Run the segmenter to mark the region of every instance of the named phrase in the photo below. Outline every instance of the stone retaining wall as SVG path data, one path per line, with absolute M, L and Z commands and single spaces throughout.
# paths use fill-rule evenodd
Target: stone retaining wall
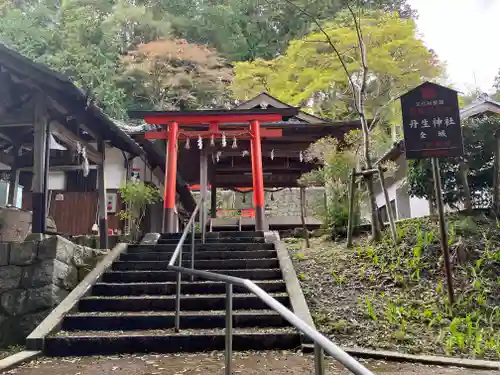
M 270 217 L 289 216 L 300 216 L 300 188 L 288 188 L 274 192 L 265 192 L 265 200 L 266 216 Z M 218 201 L 217 203 L 218 209 L 222 209 L 227 210 L 231 209 L 238 210 L 253 207 L 253 192 L 241 193 L 228 190 L 219 190 L 217 196 Z M 306 216 L 313 216 L 317 206 L 322 206 L 324 201 L 324 188 L 320 187 L 312 187 L 306 189 Z M 208 201 L 206 204 L 207 209 L 210 209 L 210 194 L 208 194 Z M 198 193 L 194 192 L 195 199 L 198 200 Z M 237 216 L 237 212 L 227 216 Z
M 43 236 L 29 235 L 24 243 L 0 243 L 0 347 L 22 343 L 27 335 L 41 322 L 56 305 L 60 303 L 99 260 L 103 252 L 74 244 L 70 241 L 59 236 Z

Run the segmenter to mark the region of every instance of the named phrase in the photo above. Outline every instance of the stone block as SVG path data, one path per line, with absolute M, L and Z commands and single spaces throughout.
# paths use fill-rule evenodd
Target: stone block
M 15 266 L 5 266 L 0 268 L 0 293 L 16 288 L 20 285 L 22 272 L 22 268 Z
M 49 236 L 42 241 L 41 241 L 38 253 L 38 260 L 57 259 L 62 262 L 68 264 L 72 264 L 74 253 L 77 245 L 66 239 L 60 236 Z
M 4 266 L 9 264 L 10 252 L 10 243 L 0 243 L 0 266 Z
M 78 270 L 75 266 L 66 264 L 55 259 L 53 263 L 53 278 L 55 285 L 59 287 L 70 291 L 75 288 L 78 283 Z
M 47 317 L 52 310 L 52 308 L 25 315 L 19 319 L 17 326 L 19 327 L 19 335 L 22 336 L 23 340 Z
M 19 327 L 19 318 L 15 317 L 9 317 L 4 315 L 0 315 L 0 348 L 4 348 L 12 345 L 23 344 L 23 342 L 26 337 L 21 334 Z
M 32 312 L 36 312 L 37 310 L 46 309 L 54 307 L 60 303 L 60 302 L 70 293 L 54 285 L 49 285 L 39 288 L 31 289 L 27 291 L 27 296 L 25 302 L 25 309 L 22 311 L 25 313 Z
M 36 260 L 38 247 L 38 242 L 24 242 L 20 243 L 11 243 L 10 253 L 9 264 L 14 265 L 27 265 L 31 264 Z
M 18 316 L 23 315 L 26 311 L 26 306 L 28 295 L 27 290 L 23 289 L 14 289 L 9 291 L 2 294 L 0 298 L 0 304 L 5 312 L 10 316 Z
M 88 247 L 80 246 L 76 246 L 73 253 L 73 259 L 71 263 L 68 264 L 74 265 L 78 267 L 81 267 L 86 265 L 92 263 L 92 259 L 96 256 L 102 252 L 99 250 L 94 250 Z
M 25 288 L 38 287 L 50 284 L 53 282 L 54 278 L 53 274 L 54 272 L 54 260 L 49 259 L 23 268 L 22 277 L 21 283 Z

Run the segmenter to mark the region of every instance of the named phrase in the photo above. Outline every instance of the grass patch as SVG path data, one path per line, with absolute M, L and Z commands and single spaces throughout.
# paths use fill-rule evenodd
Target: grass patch
M 377 244 L 370 243 L 367 238 L 359 238 L 354 248 L 348 250 L 343 243 L 334 243 L 327 237 L 312 239 L 311 250 L 297 249 L 296 240 L 290 240 L 289 250 L 314 319 L 319 329 L 344 346 L 359 346 L 367 348 L 394 350 L 415 354 L 421 353 L 500 360 L 500 228 L 496 222 L 484 216 L 466 217 L 452 214 L 448 218 L 449 241 L 453 267 L 456 301 L 453 306 L 449 305 L 444 277 L 444 267 L 437 222 L 427 218 L 408 220 L 398 224 L 399 237 L 403 240 L 398 246 L 394 246 L 389 233 L 384 233 L 383 241 Z

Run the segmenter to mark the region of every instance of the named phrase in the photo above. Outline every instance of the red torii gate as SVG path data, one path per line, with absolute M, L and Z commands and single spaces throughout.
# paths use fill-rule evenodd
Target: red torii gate
M 163 126 L 161 131 L 150 131 L 145 134 L 146 139 L 158 139 L 167 140 L 165 178 L 164 202 L 165 214 L 165 232 L 175 232 L 175 211 L 177 160 L 177 140 L 198 138 L 207 139 L 220 139 L 224 137 L 243 139 L 250 139 L 251 147 L 252 175 L 255 211 L 255 227 L 257 231 L 267 230 L 267 224 L 265 219 L 264 196 L 264 188 L 262 164 L 261 137 L 282 137 L 282 128 L 261 128 L 261 121 L 267 124 L 279 122 L 298 114 L 298 108 L 287 108 L 283 109 L 272 108 L 268 109 L 234 110 L 208 110 L 175 112 L 153 111 L 135 111 L 128 114 L 133 118 L 141 118 L 149 124 Z M 206 185 L 201 187 L 206 190 Z M 183 128 L 181 133 L 179 127 Z

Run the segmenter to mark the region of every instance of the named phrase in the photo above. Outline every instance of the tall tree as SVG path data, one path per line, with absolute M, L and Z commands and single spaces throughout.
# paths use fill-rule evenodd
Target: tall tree
M 395 13 L 365 12 L 346 1 L 347 12 L 339 16 L 334 22 L 323 24 L 305 9 L 295 4 L 290 0 L 282 0 L 296 8 L 299 13 L 310 18 L 317 27 L 317 31 L 310 34 L 303 40 L 292 42 L 284 55 L 271 62 L 258 61 L 256 74 L 246 72 L 245 79 L 237 81 L 235 87 L 236 92 L 243 87 L 243 94 L 246 90 L 266 89 L 277 95 L 281 99 L 295 104 L 308 106 L 311 111 L 321 112 L 332 108 L 343 111 L 345 117 L 351 116 L 359 119 L 361 124 L 362 143 L 360 159 L 363 167 L 367 172 L 363 175 L 367 190 L 371 217 L 373 239 L 377 242 L 381 237 L 377 206 L 375 200 L 372 143 L 370 132 L 383 109 L 390 102 L 397 92 L 410 83 L 421 81 L 429 71 L 434 75 L 439 74 L 440 69 L 434 56 L 415 37 L 415 23 L 411 20 L 404 21 Z M 244 70 L 253 67 L 248 63 L 240 63 Z M 253 76 L 252 81 L 248 80 L 249 75 Z M 423 73 L 421 68 L 429 68 Z M 423 66 L 417 63 L 424 61 Z
M 129 100 L 129 107 L 137 107 L 143 109 L 170 110 L 208 108 L 212 107 L 217 108 L 222 107 L 229 102 L 230 93 L 227 87 L 232 79 L 232 66 L 219 57 L 215 51 L 205 46 L 186 42 L 185 40 L 170 40 L 164 39 L 140 45 L 122 59 L 125 67 L 123 85 Z
M 36 61 L 44 63 L 54 69 L 70 76 L 74 82 L 100 103 L 108 114 L 118 117 L 123 117 L 125 112 L 123 104 L 125 97 L 125 92 L 117 86 L 117 81 L 123 72 L 120 63 L 121 55 L 138 43 L 147 42 L 168 33 L 169 24 L 165 20 L 159 21 L 154 19 L 152 11 L 143 5 L 136 5 L 133 0 L 66 0 L 62 1 L 46 0 L 44 1 L 24 1 L 22 6 L 13 1 L 3 7 L 3 21 L 0 26 L 0 35 L 2 39 L 28 57 Z
M 260 59 L 253 62 L 242 62 L 235 65 L 236 73 L 233 89 L 237 98 L 246 99 L 262 91 L 266 91 L 284 101 L 291 104 L 305 107 L 317 115 L 338 119 L 357 118 L 358 115 L 343 66 L 330 46 L 326 41 L 323 32 L 318 30 L 311 33 L 303 39 L 291 42 L 284 55 L 270 61 Z M 433 52 L 428 49 L 416 35 L 416 25 L 412 19 L 402 19 L 395 13 L 374 12 L 365 14 L 362 21 L 368 59 L 370 66 L 366 87 L 366 113 L 369 118 L 374 118 L 395 97 L 425 80 L 433 79 L 442 73 L 442 67 Z M 326 23 L 322 28 L 340 52 L 353 81 L 358 85 L 361 80 L 361 58 L 356 31 L 348 13 L 342 13 L 333 21 Z M 392 116 L 392 111 L 381 113 L 386 116 Z
M 152 4 L 161 12 L 166 12 L 173 15 L 173 28 L 177 36 L 196 43 L 209 44 L 230 60 L 235 61 L 252 61 L 258 58 L 271 59 L 284 52 L 289 42 L 306 34 L 314 23 L 311 18 L 297 13 L 295 7 L 279 1 L 263 0 L 152 0 Z M 295 0 L 296 5 L 307 8 L 309 13 L 316 19 L 322 22 L 333 18 L 343 7 L 343 0 Z M 362 7 L 397 11 L 404 17 L 413 17 L 414 13 L 405 0 L 365 0 Z
M 500 69 L 496 77 L 495 78 L 493 87 L 495 91 L 494 95 L 493 96 L 495 100 L 500 101 Z

